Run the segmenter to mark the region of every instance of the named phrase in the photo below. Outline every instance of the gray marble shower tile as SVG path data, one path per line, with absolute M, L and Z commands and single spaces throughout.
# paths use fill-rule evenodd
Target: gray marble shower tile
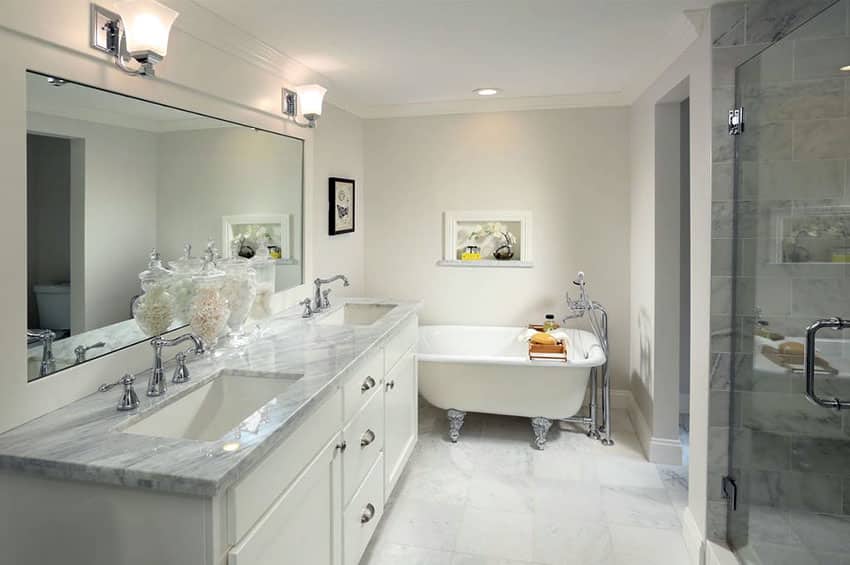
M 747 513 L 740 513 L 740 518 L 746 521 L 748 529 L 749 538 L 751 542 L 760 542 L 794 544 L 799 544 L 800 540 L 794 530 L 787 510 L 751 504 L 747 508 Z
M 713 88 L 712 95 L 712 159 L 713 163 L 724 162 L 731 162 L 734 158 L 734 137 L 728 134 L 728 112 L 734 105 L 735 99 L 734 88 L 730 86 L 722 86 Z
M 790 313 L 791 305 L 791 281 L 783 277 L 737 277 L 735 301 L 736 313 L 741 316 L 750 316 L 758 309 L 764 316 L 782 316 Z
M 726 161 L 728 162 L 715 162 L 712 166 L 712 201 L 727 201 L 733 199 L 734 179 L 734 162 Z
M 711 274 L 714 276 L 733 276 L 733 264 L 734 250 L 736 241 L 731 238 L 716 238 L 712 240 L 711 251 Z
M 816 438 L 798 436 L 792 438 L 791 463 L 794 470 L 809 472 L 844 474 L 850 467 L 850 439 Z
M 730 429 L 727 427 L 719 427 L 711 426 L 709 430 L 708 455 L 708 463 L 709 467 L 720 468 L 724 468 L 728 467 L 729 461 L 729 455 Z
M 712 238 L 730 238 L 734 237 L 734 215 L 735 205 L 732 201 L 712 202 Z
M 825 316 L 850 316 L 850 302 L 848 298 L 850 291 L 850 282 L 843 278 L 827 278 L 823 279 L 793 279 L 791 288 L 792 302 L 792 315 L 803 318 L 817 318 Z
M 712 277 L 711 286 L 711 301 L 710 310 L 712 315 L 719 314 L 727 314 L 731 313 L 732 305 L 732 287 L 733 279 L 730 277 Z M 728 328 L 720 327 L 715 331 L 723 331 Z
M 711 8 L 710 13 L 712 40 L 713 45 L 725 47 L 745 44 L 745 40 L 746 21 L 745 23 L 746 7 L 743 2 L 717 4 Z
M 837 38 L 813 39 L 803 39 L 796 41 L 794 56 L 795 79 L 799 80 L 834 77 L 843 78 L 847 74 L 839 69 L 850 62 L 850 37 L 839 37 Z
M 747 499 L 752 504 L 787 509 L 838 514 L 842 512 L 842 499 L 836 495 L 842 491 L 842 480 L 841 476 L 810 473 L 751 470 L 744 472 Z
M 708 503 L 707 522 L 707 538 L 716 543 L 726 545 L 727 518 L 728 506 L 726 502 L 716 501 L 711 501 Z
M 850 517 L 822 514 L 798 512 L 790 512 L 790 522 L 794 533 L 804 546 L 826 552 L 845 553 L 850 552 Z
M 783 434 L 808 435 L 818 437 L 843 437 L 841 416 L 834 412 L 812 404 L 803 395 L 776 393 L 752 393 L 740 392 L 741 406 L 744 426 L 753 430 Z
M 758 44 L 759 49 L 758 56 L 742 62 L 737 71 L 737 82 L 739 86 L 791 81 L 793 77 L 793 45 L 791 41 L 774 44 Z
M 730 391 L 718 390 L 713 390 L 710 392 L 709 405 L 709 426 L 722 426 L 739 425 L 740 421 L 740 395 L 737 394 L 733 395 Z M 729 411 L 732 406 L 736 407 Z
M 715 87 L 724 86 L 735 87 L 735 70 L 737 66 L 751 58 L 768 47 L 769 43 L 746 45 L 727 47 L 715 47 L 712 51 L 712 60 L 713 82 Z M 784 65 L 778 65 L 771 60 L 769 76 L 781 77 L 773 80 L 786 80 L 791 78 L 790 64 L 786 72 Z
M 762 563 L 773 565 L 842 565 L 840 554 L 816 552 L 807 548 L 787 545 L 764 543 L 759 543 L 750 548 L 757 558 Z
M 747 467 L 751 469 L 770 470 L 789 470 L 791 466 L 791 446 L 792 440 L 790 436 L 758 431 L 752 431 L 749 435 L 749 444 L 742 442 L 740 446 L 741 450 L 747 449 L 749 453 L 748 458 L 743 459 L 746 463 Z M 736 456 L 741 458 L 741 454 L 736 450 Z
M 829 79 L 792 82 L 746 84 L 742 86 L 742 104 L 746 111 L 746 116 L 750 124 L 755 123 L 808 119 L 840 118 L 845 116 L 844 91 L 844 78 Z
M 746 37 L 748 43 L 774 42 L 784 37 L 832 4 L 835 0 L 786 0 L 779 2 L 772 0 L 753 0 L 747 3 L 747 24 Z
M 786 122 L 756 122 L 748 125 L 746 134 L 740 137 L 740 150 L 741 158 L 745 161 L 767 161 L 790 160 L 792 156 L 792 123 Z
M 731 372 L 732 354 L 728 352 L 711 353 L 711 365 L 710 386 L 711 390 L 729 390 L 731 381 Z
M 850 155 L 850 119 L 837 119 L 833 120 L 817 120 L 794 122 L 793 153 L 794 159 L 801 160 L 826 159 L 847 159 Z
M 764 163 L 744 162 L 741 189 L 741 199 L 765 199 L 798 200 L 843 197 L 845 182 L 845 162 L 841 160 L 817 160 L 815 161 L 779 161 Z
M 728 353 L 734 351 L 734 336 L 732 332 L 732 326 L 735 322 L 732 318 L 731 312 L 715 314 L 710 317 L 710 328 L 711 332 L 710 345 L 710 353 Z M 717 305 L 720 309 L 725 308 L 730 309 L 731 307 L 727 301 L 726 305 Z M 722 296 L 717 300 L 726 300 Z

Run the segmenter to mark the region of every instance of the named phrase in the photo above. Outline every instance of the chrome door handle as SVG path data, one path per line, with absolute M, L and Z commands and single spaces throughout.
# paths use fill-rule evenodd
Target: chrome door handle
M 376 510 L 373 504 L 369 503 L 363 510 L 360 520 L 361 524 L 365 524 L 369 522 L 374 518 Z
M 362 385 L 361 386 L 361 393 L 364 393 L 373 388 L 376 384 L 375 380 L 371 376 L 367 376 Z
M 367 447 L 375 441 L 376 437 L 375 433 L 370 429 L 368 429 L 362 434 L 360 442 L 361 447 Z
M 834 318 L 817 320 L 806 329 L 806 340 L 804 354 L 804 361 L 806 385 L 806 398 L 817 405 L 838 410 L 850 408 L 850 402 L 841 400 L 837 398 L 833 399 L 825 399 L 818 396 L 815 390 L 816 360 L 817 355 L 816 350 L 816 337 L 818 331 L 825 328 L 838 330 L 842 330 L 850 328 L 850 321 L 836 317 Z
M 386 382 L 386 390 L 393 390 L 395 386 L 395 384 L 394 380 L 393 380 Z

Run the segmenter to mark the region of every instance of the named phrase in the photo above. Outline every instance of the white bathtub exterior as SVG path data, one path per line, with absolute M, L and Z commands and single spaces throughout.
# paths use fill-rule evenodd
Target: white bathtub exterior
M 517 339 L 526 329 L 517 327 L 424 326 L 420 330 L 418 352 L 420 393 L 428 402 L 442 409 L 508 415 L 556 420 L 573 416 L 579 412 L 584 400 L 591 368 L 603 365 L 606 359 L 599 342 L 593 334 L 580 330 L 568 330 L 568 361 L 531 361 L 528 357 L 527 344 Z

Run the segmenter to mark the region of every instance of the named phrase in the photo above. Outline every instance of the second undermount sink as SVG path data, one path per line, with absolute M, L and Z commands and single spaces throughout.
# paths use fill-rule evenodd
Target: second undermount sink
M 398 305 L 392 304 L 352 303 L 347 303 L 323 316 L 317 323 L 327 325 L 340 325 L 361 326 L 370 325 L 377 322 L 395 308 Z
M 221 439 L 229 432 L 235 429 L 255 433 L 267 422 L 266 415 L 268 404 L 303 376 L 294 374 L 271 375 L 232 371 L 224 371 L 210 381 L 122 430 L 127 433 L 158 437 L 177 438 L 210 441 Z

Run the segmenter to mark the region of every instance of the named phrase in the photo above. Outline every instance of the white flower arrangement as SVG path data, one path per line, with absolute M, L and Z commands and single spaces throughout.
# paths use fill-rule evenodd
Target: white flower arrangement
M 270 245 L 272 241 L 272 237 L 265 226 L 260 225 L 258 226 L 246 225 L 243 231 L 236 236 L 231 242 L 231 245 L 235 255 L 241 256 L 247 258 L 252 258 L 260 247 Z

